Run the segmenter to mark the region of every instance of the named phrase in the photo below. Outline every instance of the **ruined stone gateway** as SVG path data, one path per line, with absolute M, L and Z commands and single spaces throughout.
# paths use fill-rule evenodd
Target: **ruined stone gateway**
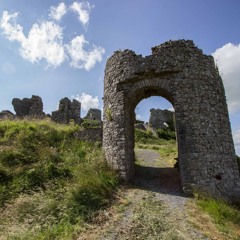
M 118 170 L 121 177 L 126 181 L 131 180 L 134 175 L 134 111 L 137 104 L 143 99 L 152 96 L 160 96 L 165 98 L 174 105 L 181 181 L 183 191 L 187 192 L 193 188 L 197 188 L 201 190 L 226 197 L 231 197 L 239 193 L 240 187 L 240 181 L 231 131 L 223 83 L 215 66 L 213 57 L 205 55 L 189 40 L 179 40 L 177 41 L 170 41 L 156 47 L 152 48 L 152 55 L 144 57 L 137 55 L 132 50 L 117 51 L 108 59 L 105 70 L 104 91 L 104 102 L 103 145 L 107 161 L 114 169 Z

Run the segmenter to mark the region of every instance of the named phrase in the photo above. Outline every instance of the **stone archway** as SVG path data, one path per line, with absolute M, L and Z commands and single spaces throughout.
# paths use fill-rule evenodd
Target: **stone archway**
M 177 135 L 180 172 L 183 190 L 187 192 L 193 188 L 197 188 L 215 194 L 220 194 L 226 197 L 235 195 L 240 186 L 239 175 L 231 132 L 223 84 L 215 65 L 212 56 L 204 55 L 201 50 L 194 46 L 192 41 L 181 40 L 177 41 L 170 41 L 156 47 L 152 48 L 152 55 L 143 57 L 129 50 L 115 52 L 112 57 L 108 59 L 105 70 L 104 93 L 103 146 L 108 163 L 115 169 L 119 171 L 120 176 L 128 182 L 134 175 L 134 110 L 136 106 L 142 99 L 152 96 L 161 96 L 170 101 L 175 108 L 176 130 Z

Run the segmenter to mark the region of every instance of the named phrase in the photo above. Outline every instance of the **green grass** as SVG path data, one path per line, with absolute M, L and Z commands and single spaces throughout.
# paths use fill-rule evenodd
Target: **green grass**
M 157 129 L 157 133 L 158 137 L 163 139 L 168 140 L 174 139 L 175 141 L 176 137 L 175 131 L 168 129 Z
M 200 198 L 196 200 L 197 204 L 202 210 L 203 211 L 210 215 L 214 222 L 217 226 L 220 231 L 226 235 L 226 239 L 239 239 L 240 237 L 240 210 L 236 207 L 230 205 L 222 200 L 219 200 L 210 198 L 206 198 L 200 197 Z
M 172 132 L 167 130 L 165 131 L 164 129 L 163 132 L 165 133 L 165 137 L 162 137 L 162 136 L 158 134 L 158 131 L 161 131 L 161 129 L 157 130 L 157 134 L 159 136 L 154 136 L 152 132 L 150 131 L 146 131 L 138 129 L 135 129 L 135 142 L 136 144 L 149 145 L 166 145 L 170 143 L 174 143 L 176 141 L 175 138 L 176 137 L 171 137 Z M 169 133 L 170 135 L 167 134 Z M 166 137 L 167 136 L 169 137 Z
M 164 132 L 164 136 L 158 134 L 158 137 L 154 136 L 153 136 L 152 132 L 148 131 L 138 130 L 140 129 L 135 129 L 135 146 L 136 148 L 145 149 L 150 149 L 155 150 L 159 152 L 160 156 L 164 158 L 166 164 L 170 164 L 168 165 L 173 167 L 176 161 L 177 153 L 177 148 L 175 136 L 174 132 L 173 132 L 169 130 L 165 130 L 161 131 L 161 129 L 157 129 L 157 133 L 162 132 Z
M 135 129 L 135 142 L 142 144 L 160 144 L 161 141 L 160 140 L 158 137 L 154 136 L 152 132 L 150 131 L 146 131 L 138 129 Z
M 101 126 L 101 122 L 97 120 L 95 120 L 83 119 L 83 123 L 82 121 L 81 125 L 84 129 L 91 128 L 100 128 Z
M 109 169 L 103 157 L 101 147 L 99 143 L 90 143 L 77 140 L 73 138 L 73 134 L 78 128 L 77 126 L 56 124 L 49 121 L 23 121 L 0 121 L 0 226 L 0 236 L 12 239 L 71 239 L 79 233 L 84 226 L 84 224 L 92 219 L 99 209 L 105 207 L 111 200 L 118 183 L 118 178 L 116 173 Z

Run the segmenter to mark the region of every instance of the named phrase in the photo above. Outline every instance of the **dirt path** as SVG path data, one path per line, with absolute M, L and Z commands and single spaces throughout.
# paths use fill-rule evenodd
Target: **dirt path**
M 123 240 L 146 239 L 164 239 L 168 240 L 175 239 L 191 240 L 196 239 L 208 239 L 188 221 L 189 218 L 187 208 L 187 204 L 189 199 L 183 196 L 180 190 L 179 181 L 179 174 L 177 170 L 167 165 L 157 152 L 153 150 L 137 149 L 135 152 L 137 157 L 136 174 L 133 184 L 122 192 L 119 197 L 119 204 L 109 212 L 104 215 L 104 220 L 100 227 L 91 229 L 91 233 L 81 237 L 79 239 Z

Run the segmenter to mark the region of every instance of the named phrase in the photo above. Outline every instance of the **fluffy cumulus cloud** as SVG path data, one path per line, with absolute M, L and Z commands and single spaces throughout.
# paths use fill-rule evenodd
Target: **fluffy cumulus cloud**
M 2 32 L 9 41 L 17 41 L 20 45 L 20 53 L 23 58 L 33 63 L 35 63 L 43 60 L 47 62 L 48 66 L 56 67 L 61 65 L 64 61 L 69 60 L 70 62 L 70 67 L 89 70 L 98 62 L 102 62 L 102 57 L 105 51 L 102 47 L 99 47 L 89 43 L 85 38 L 83 34 L 75 37 L 67 43 L 64 43 L 64 35 L 63 28 L 55 22 L 61 20 L 63 16 L 67 13 L 68 9 L 70 9 L 78 13 L 80 22 L 81 22 L 85 28 L 89 21 L 89 17 L 91 6 L 88 2 L 75 2 L 67 8 L 67 7 L 63 2 L 56 6 L 51 6 L 49 16 L 56 21 L 52 21 L 47 20 L 34 24 L 27 35 L 24 34 L 22 25 L 17 24 L 18 13 L 9 14 L 8 11 L 4 11 L 0 23 L 0 28 L 4 31 Z
M 91 108 L 99 108 L 99 100 L 98 96 L 94 97 L 88 94 L 84 93 L 82 93 L 82 95 L 73 96 L 71 97 L 79 101 L 80 103 L 81 101 L 81 108 L 85 111 L 89 110 Z
M 28 60 L 33 63 L 38 61 L 44 59 L 49 65 L 56 66 L 60 65 L 65 59 L 65 55 L 64 50 L 62 44 L 62 29 L 57 25 L 52 22 L 47 21 L 40 24 L 34 24 L 30 30 L 28 36 L 24 35 L 22 27 L 16 23 L 16 19 L 18 15 L 17 13 L 12 14 L 8 14 L 8 11 L 4 11 L 1 23 L 1 27 L 3 30 L 3 32 L 10 41 L 18 41 L 20 44 L 20 53 L 22 57 Z
M 86 27 L 88 25 L 90 12 L 91 12 L 91 8 L 92 8 L 89 2 L 74 2 L 70 7 L 70 9 L 78 14 L 78 18 L 81 23 Z
M 230 113 L 234 113 L 238 111 L 240 111 L 240 96 L 239 92 L 240 86 L 240 78 L 239 80 L 240 72 L 240 43 L 239 45 L 235 45 L 231 43 L 229 43 L 216 50 L 213 54 L 216 63 L 222 76 L 225 88 L 227 99 L 229 109 Z
M 59 5 L 55 7 L 56 6 L 51 6 L 50 10 L 49 17 L 57 21 L 60 21 L 65 14 L 67 13 L 67 9 L 66 5 L 62 2 L 60 3 L 59 4 Z
M 64 49 L 62 45 L 62 28 L 52 22 L 47 21 L 40 24 L 34 24 L 30 30 L 28 36 L 24 35 L 22 27 L 16 23 L 16 19 L 18 15 L 17 13 L 11 14 L 4 10 L 0 27 L 5 31 L 3 32 L 10 41 L 18 41 L 20 44 L 20 53 L 22 57 L 28 60 L 33 63 L 43 59 L 50 65 L 54 66 L 58 66 L 64 61 L 65 57 Z
M 62 43 L 62 29 L 57 25 L 52 22 L 46 21 L 39 25 L 38 24 L 34 24 L 31 29 L 25 41 L 21 42 L 21 47 L 20 52 L 23 57 L 33 63 L 38 61 L 42 59 L 45 59 L 49 65 L 56 66 L 62 64 L 65 59 L 65 54 L 64 49 Z
M 81 35 L 74 38 L 66 47 L 69 54 L 72 60 L 71 59 L 70 65 L 75 68 L 83 68 L 87 70 L 90 70 L 96 63 L 97 62 L 101 62 L 102 60 L 102 55 L 106 52 L 103 48 L 93 45 L 89 51 L 87 51 L 83 48 L 88 45 L 89 45 L 89 42 L 85 40 L 85 39 L 84 35 Z
M 9 14 L 8 11 L 4 11 L 2 17 L 0 24 L 0 25 L 3 30 L 3 34 L 11 41 L 15 41 L 22 42 L 26 40 L 25 36 L 24 36 L 22 27 L 18 24 L 17 25 L 16 20 L 17 18 L 19 13 Z

